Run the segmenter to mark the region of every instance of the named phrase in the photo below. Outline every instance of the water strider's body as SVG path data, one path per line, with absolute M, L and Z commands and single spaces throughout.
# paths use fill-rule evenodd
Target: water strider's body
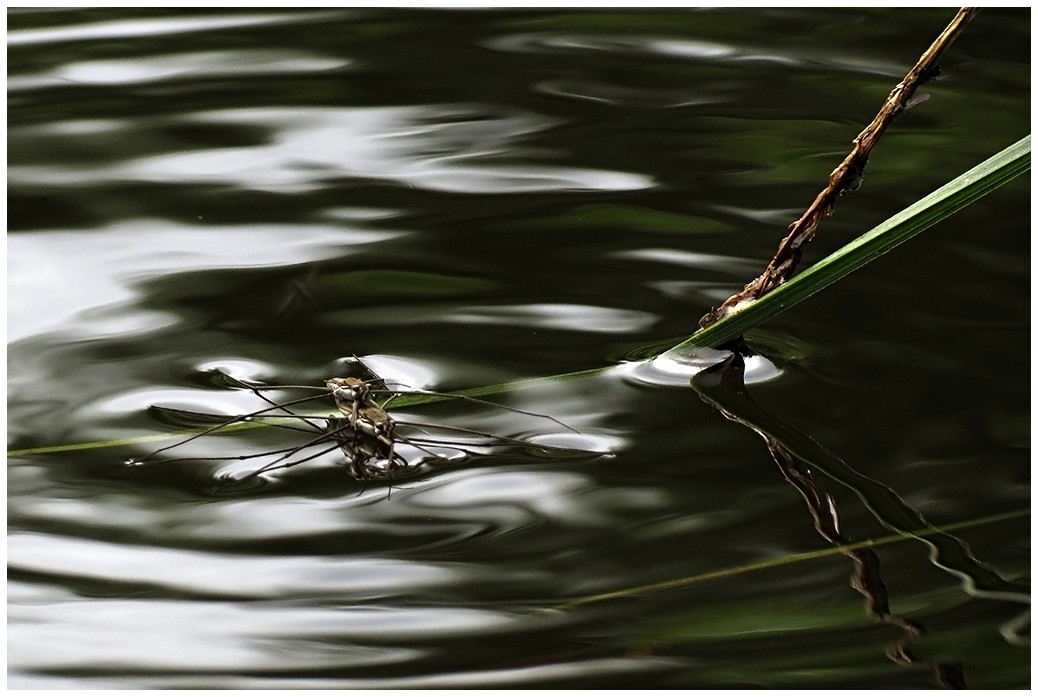
M 346 417 L 345 421 L 356 434 L 363 434 L 371 437 L 388 448 L 387 457 L 391 463 L 394 459 L 395 423 L 386 411 L 371 398 L 371 389 L 368 383 L 357 378 L 333 378 L 326 380 L 326 386 L 330 389 L 338 409 Z
M 330 390 L 338 408 L 348 417 L 355 421 L 358 417 L 358 412 L 361 406 L 375 404 L 371 399 L 371 387 L 366 381 L 348 376 L 347 378 L 331 378 L 325 381 L 326 387 Z

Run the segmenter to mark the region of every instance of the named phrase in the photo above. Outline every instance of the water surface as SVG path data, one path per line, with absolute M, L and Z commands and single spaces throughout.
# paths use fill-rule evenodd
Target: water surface
M 104 9 L 9 13 L 8 458 L 8 686 L 23 688 L 689 687 L 930 688 L 960 679 L 979 689 L 1029 686 L 1029 176 L 1024 176 L 756 332 L 748 384 L 765 423 L 823 445 L 829 454 L 807 467 L 850 544 L 872 540 L 890 611 L 880 618 L 849 581 L 856 563 L 815 528 L 816 515 L 750 427 L 724 418 L 676 367 L 636 363 L 688 335 L 703 312 L 752 279 L 884 98 L 951 16 L 950 10 L 429 11 Z M 603 368 L 580 378 L 544 382 L 493 398 L 567 423 L 466 403 L 407 408 L 409 417 L 607 453 L 600 457 L 474 457 L 431 463 L 394 484 L 354 482 L 333 454 L 231 492 L 218 486 L 249 463 L 204 460 L 128 466 L 180 428 L 148 411 L 151 404 L 230 415 L 263 408 L 255 394 L 228 388 L 218 375 L 272 384 L 312 384 L 352 369 L 355 354 L 390 380 L 446 391 Z M 862 190 L 844 198 L 807 256 L 811 262 L 1030 132 L 1029 10 L 984 10 L 949 52 L 929 100 L 900 117 L 873 155 Z M 284 444 L 293 435 L 257 429 L 191 442 L 191 455 L 217 458 Z M 898 531 L 897 521 L 916 514 L 935 528 Z

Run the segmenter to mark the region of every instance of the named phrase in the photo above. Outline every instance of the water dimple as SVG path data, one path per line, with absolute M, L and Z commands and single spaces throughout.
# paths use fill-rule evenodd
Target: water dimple
M 732 352 L 710 349 L 704 349 L 690 356 L 681 356 L 667 352 L 653 359 L 623 364 L 616 369 L 626 378 L 638 382 L 659 386 L 688 387 L 692 377 L 702 370 L 712 367 L 727 358 Z M 746 358 L 745 383 L 750 384 L 772 380 L 782 375 L 782 370 L 773 362 L 761 355 L 754 355 Z

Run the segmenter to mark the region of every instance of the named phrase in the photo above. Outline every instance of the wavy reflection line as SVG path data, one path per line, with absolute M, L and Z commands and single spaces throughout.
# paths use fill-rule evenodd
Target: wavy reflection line
M 937 567 L 960 578 L 967 593 L 976 597 L 1030 603 L 1030 594 L 1008 582 L 974 556 L 966 543 L 931 524 L 925 517 L 888 486 L 859 472 L 809 436 L 770 415 L 750 400 L 745 391 L 724 391 L 713 389 L 722 374 L 705 370 L 693 377 L 693 386 L 706 401 L 723 410 L 737 415 L 760 435 L 781 442 L 789 452 L 853 491 L 881 525 L 890 531 L 918 539 L 931 548 L 931 559 Z M 919 535 L 919 529 L 930 531 L 928 535 Z
M 897 534 L 918 540 L 929 548 L 929 559 L 934 566 L 957 578 L 963 591 L 970 597 L 1031 605 L 1030 593 L 1021 586 L 1004 579 L 989 566 L 977 559 L 964 541 L 933 525 L 890 487 L 861 473 L 809 436 L 763 410 L 749 396 L 741 379 L 742 356 L 735 352 L 727 360 L 710 369 L 699 372 L 692 378 L 692 385 L 704 400 L 716 407 L 728 418 L 747 426 L 763 437 L 771 448 L 774 443 L 795 458 L 811 466 L 852 491 L 883 527 Z M 1030 616 L 1028 610 L 1000 627 L 1000 633 L 1007 642 L 1014 645 L 1026 644 L 1028 640 L 1018 632 L 1027 622 L 1023 615 Z
M 940 684 L 947 687 L 965 688 L 966 684 L 962 661 L 943 662 L 920 659 L 909 648 L 912 641 L 924 633 L 926 629 L 921 624 L 891 611 L 889 591 L 883 579 L 879 557 L 871 547 L 843 551 L 855 566 L 850 585 L 866 599 L 868 614 L 878 621 L 895 626 L 904 632 L 903 638 L 886 652 L 893 662 L 906 667 L 923 667 L 932 671 Z M 756 426 L 739 415 L 718 407 L 722 415 L 759 433 L 764 438 L 769 452 L 784 478 L 805 500 L 817 531 L 826 540 L 839 547 L 846 546 L 848 539 L 841 530 L 840 515 L 835 500 L 814 478 L 806 464 L 798 459 L 778 440 L 757 430 Z M 744 381 L 744 362 L 741 354 L 735 353 L 726 360 L 708 369 L 705 381 L 712 384 L 715 373 L 721 377 L 717 385 L 750 401 Z

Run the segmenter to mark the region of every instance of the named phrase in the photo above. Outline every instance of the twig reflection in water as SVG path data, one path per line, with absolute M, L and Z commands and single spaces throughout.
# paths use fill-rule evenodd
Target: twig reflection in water
M 705 401 L 713 405 L 728 419 L 748 427 L 765 439 L 769 452 L 785 478 L 805 500 L 819 534 L 853 560 L 855 566 L 851 586 L 865 597 L 869 614 L 879 621 L 899 627 L 906 636 L 887 651 L 888 658 L 901 665 L 931 669 L 940 684 L 947 687 L 966 687 L 962 662 L 939 662 L 920 659 L 909 648 L 911 641 L 925 632 L 925 628 L 918 623 L 891 612 L 888 592 L 882 578 L 879 559 L 876 553 L 867 547 L 844 548 L 850 541 L 840 530 L 839 515 L 833 498 L 812 476 L 809 464 L 856 491 L 859 497 L 884 500 L 885 506 L 869 506 L 880 518 L 880 523 L 889 529 L 911 537 L 910 529 L 933 528 L 924 518 L 887 487 L 856 472 L 805 434 L 801 433 L 764 411 L 750 398 L 743 380 L 743 357 L 736 351 L 725 361 L 694 376 L 691 383 Z M 991 597 L 1029 604 L 1029 596 L 1000 577 L 972 556 L 963 542 L 946 533 L 938 533 L 931 544 L 935 566 L 967 579 L 977 590 L 972 594 L 987 593 L 981 597 Z M 939 563 L 942 553 L 947 560 Z
M 239 461 L 262 458 L 272 458 L 268 463 L 244 475 L 232 479 L 226 486 L 239 485 L 265 474 L 315 460 L 338 449 L 346 458 L 347 470 L 357 481 L 390 480 L 404 475 L 431 461 L 452 459 L 445 452 L 470 456 L 507 456 L 489 451 L 509 447 L 521 448 L 523 452 L 561 457 L 597 456 L 601 453 L 575 448 L 548 445 L 461 427 L 402 421 L 391 416 L 386 406 L 393 400 L 408 394 L 431 400 L 461 399 L 549 420 L 571 431 L 577 432 L 553 417 L 470 397 L 423 390 L 390 389 L 384 380 L 354 355 L 353 360 L 372 376 L 369 380 L 352 377 L 327 379 L 323 388 L 309 385 L 274 386 L 250 384 L 220 373 L 221 380 L 233 387 L 247 389 L 268 404 L 266 408 L 232 418 L 155 406 L 152 411 L 184 420 L 219 420 L 217 424 L 135 460 L 131 464 L 150 464 L 191 461 Z M 157 455 L 174 450 L 204 436 L 246 427 L 249 423 L 309 434 L 311 438 L 302 444 L 262 452 L 231 456 L 167 457 L 156 459 Z M 341 416 L 314 417 L 293 412 L 289 407 L 328 397 L 332 398 Z M 315 395 L 279 403 L 266 396 L 265 391 L 288 389 L 315 391 Z M 400 446 L 406 446 L 417 454 L 412 462 L 400 451 Z M 412 431 L 404 434 L 400 427 Z M 375 396 L 384 396 L 381 402 Z

